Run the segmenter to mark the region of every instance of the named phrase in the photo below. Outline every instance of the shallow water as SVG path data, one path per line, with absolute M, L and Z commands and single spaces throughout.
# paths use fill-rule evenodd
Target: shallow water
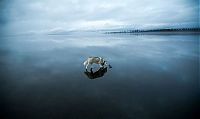
M 199 35 L 104 35 L 81 35 L 73 34 L 71 35 L 40 35 L 18 36 L 7 36 L 1 37 L 0 52 L 0 62 L 1 66 L 0 71 L 0 90 L 1 102 L 0 107 L 3 118 L 8 119 L 134 119 L 184 119 L 193 118 L 198 115 L 199 103 Z M 92 80 L 84 73 L 85 69 L 82 63 L 90 56 L 100 56 L 104 58 L 111 64 L 112 68 L 108 68 L 101 78 L 101 76 Z

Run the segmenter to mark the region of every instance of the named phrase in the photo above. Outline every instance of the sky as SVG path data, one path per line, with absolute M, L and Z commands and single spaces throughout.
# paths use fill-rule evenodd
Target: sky
M 77 30 L 100 29 L 106 29 L 132 25 L 136 27 L 139 26 L 157 25 L 157 26 L 165 24 L 180 24 L 198 26 L 199 18 L 199 0 L 0 0 L 0 20 L 1 30 L 3 29 L 8 31 L 25 32 L 43 32 L 48 31 L 71 30 Z

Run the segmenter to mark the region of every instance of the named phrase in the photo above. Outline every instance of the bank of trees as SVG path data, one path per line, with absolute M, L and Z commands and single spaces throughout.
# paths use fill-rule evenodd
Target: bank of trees
M 127 30 L 117 31 L 105 32 L 108 33 L 135 33 L 150 32 L 179 32 L 183 31 L 181 32 L 187 31 L 196 32 L 200 32 L 200 28 L 166 28 L 162 29 L 153 29 L 143 30 L 139 29 L 133 30 Z

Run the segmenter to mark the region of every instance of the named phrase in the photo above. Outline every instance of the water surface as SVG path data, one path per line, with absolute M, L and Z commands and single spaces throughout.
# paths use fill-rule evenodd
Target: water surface
M 193 118 L 198 115 L 199 103 L 199 39 L 199 35 L 105 35 L 75 35 L 41 35 L 9 36 L 1 37 L 0 52 L 0 62 L 1 66 L 0 71 L 0 93 L 1 99 L 0 108 L 2 113 L 3 119 L 184 119 Z M 108 68 L 103 76 L 92 80 L 84 73 L 85 69 L 83 65 L 84 60 L 90 56 L 100 56 L 106 59 L 112 66 L 112 68 Z

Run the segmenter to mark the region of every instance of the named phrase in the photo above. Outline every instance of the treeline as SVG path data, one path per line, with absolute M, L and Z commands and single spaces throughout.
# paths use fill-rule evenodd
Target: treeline
M 134 30 L 129 30 L 117 31 L 105 32 L 109 34 L 110 33 L 136 33 L 151 32 L 189 32 L 187 31 L 192 32 L 200 32 L 200 28 L 166 28 L 164 29 L 157 29 L 143 30 L 138 30 L 140 29 Z

